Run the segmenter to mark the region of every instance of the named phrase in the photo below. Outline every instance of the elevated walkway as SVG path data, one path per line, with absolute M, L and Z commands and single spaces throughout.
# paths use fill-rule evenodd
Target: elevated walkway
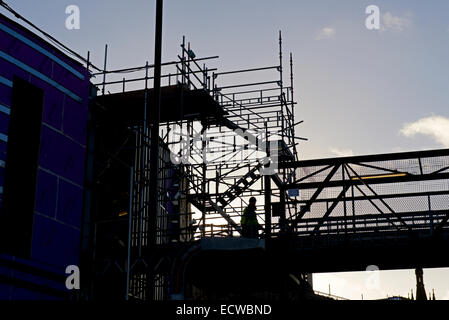
M 163 123 L 179 121 L 189 121 L 212 120 L 220 118 L 228 114 L 223 109 L 205 89 L 199 89 L 189 90 L 188 87 L 180 84 L 162 87 L 161 92 L 160 122 Z M 125 112 L 130 120 L 140 121 L 144 120 L 145 90 L 137 90 L 110 94 L 98 97 L 99 101 L 111 111 L 115 110 L 118 116 Z M 151 106 L 154 94 L 154 89 L 148 89 L 147 102 L 149 119 L 151 120 Z

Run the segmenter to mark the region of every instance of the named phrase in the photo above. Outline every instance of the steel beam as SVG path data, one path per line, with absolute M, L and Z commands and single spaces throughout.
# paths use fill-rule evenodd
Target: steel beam
M 326 212 L 313 230 L 311 235 L 313 235 L 318 232 L 320 228 L 323 224 L 324 222 L 329 216 L 338 204 L 342 199 L 349 188 L 349 186 L 345 186 L 341 192 L 329 208 L 328 208 Z
M 449 156 L 449 149 L 439 149 L 435 150 L 421 151 L 412 152 L 394 153 L 357 156 L 346 157 L 332 158 L 318 159 L 298 161 L 280 164 L 280 168 L 295 168 L 315 166 L 332 165 L 336 165 L 346 163 L 352 163 L 367 162 L 367 163 L 379 161 L 404 160 L 411 159 L 426 158 L 446 156 Z
M 340 167 L 340 165 L 335 165 L 334 167 L 329 173 L 325 179 L 320 185 L 318 188 L 309 200 L 306 205 L 302 207 L 300 211 L 296 216 L 296 217 L 291 223 L 288 229 L 289 232 L 292 232 L 295 228 L 298 223 L 298 222 L 305 214 L 305 213 L 309 211 L 311 206 L 315 201 L 321 193 L 327 183 L 329 182 Z

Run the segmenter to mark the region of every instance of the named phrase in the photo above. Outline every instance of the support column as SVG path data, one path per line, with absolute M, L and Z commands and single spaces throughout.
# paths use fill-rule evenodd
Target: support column
M 267 174 L 264 176 L 265 194 L 265 234 L 266 244 L 267 246 L 267 242 L 271 237 L 271 176 Z M 268 127 L 267 123 L 265 123 L 266 135 L 266 148 L 267 158 L 271 157 L 270 156 L 269 140 Z M 269 162 L 264 166 L 268 168 L 270 166 L 270 162 Z M 269 172 L 267 170 L 265 173 Z
M 158 210 L 158 191 L 159 147 L 159 124 L 160 116 L 161 86 L 161 66 L 162 44 L 162 32 L 163 10 L 163 0 L 157 0 L 156 7 L 155 49 L 154 74 L 154 99 L 150 109 L 151 127 L 150 179 L 149 184 L 150 193 L 149 191 L 150 200 L 149 203 L 150 208 L 149 215 L 149 224 L 148 237 L 151 253 L 153 253 L 156 245 L 157 214 Z M 153 300 L 154 284 L 154 276 L 150 270 L 149 280 L 147 283 L 148 300 Z

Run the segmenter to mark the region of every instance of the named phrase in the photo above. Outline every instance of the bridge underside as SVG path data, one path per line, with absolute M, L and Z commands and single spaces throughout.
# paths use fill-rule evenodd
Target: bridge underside
M 221 296 L 238 298 L 246 296 L 257 297 L 256 293 L 269 292 L 273 294 L 288 294 L 300 299 L 314 299 L 313 291 L 301 276 L 310 273 L 366 271 L 368 266 L 375 266 L 382 270 L 425 268 L 449 267 L 449 257 L 446 253 L 449 246 L 449 232 L 445 230 L 431 235 L 424 231 L 407 232 L 409 231 L 337 235 L 317 236 L 312 239 L 305 237 L 279 237 L 269 241 L 240 238 L 203 238 L 196 250 L 185 263 L 184 283 L 186 289 L 184 298 L 191 299 L 192 286 L 209 295 L 216 298 Z
M 212 282 L 217 287 L 219 279 L 222 286 L 244 283 L 242 276 L 248 281 L 256 281 L 263 286 L 263 279 L 270 282 L 276 274 L 280 277 L 286 274 L 364 271 L 371 265 L 377 266 L 380 270 L 413 269 L 417 267 L 430 268 L 440 268 L 449 266 L 449 256 L 447 252 L 449 245 L 449 231 L 443 232 L 431 235 L 424 231 L 406 232 L 367 233 L 363 234 L 318 236 L 312 239 L 308 238 L 295 238 L 283 237 L 273 239 L 262 246 L 257 243 L 247 243 L 252 239 L 238 238 L 226 238 L 220 239 L 220 243 L 232 243 L 232 250 L 221 247 L 201 249 L 192 260 L 189 270 L 189 275 L 198 280 L 202 286 Z M 249 279 L 248 274 L 252 274 L 254 279 Z
M 273 241 L 273 255 L 278 262 L 282 259 L 291 266 L 291 268 L 300 272 L 314 273 L 333 272 L 365 271 L 369 265 L 376 265 L 380 270 L 413 269 L 417 267 L 430 268 L 440 268 L 449 266 L 449 257 L 446 253 L 449 247 L 449 231 L 432 236 L 424 232 L 405 232 L 368 233 L 361 235 L 346 235 L 318 236 L 313 239 L 277 239 Z

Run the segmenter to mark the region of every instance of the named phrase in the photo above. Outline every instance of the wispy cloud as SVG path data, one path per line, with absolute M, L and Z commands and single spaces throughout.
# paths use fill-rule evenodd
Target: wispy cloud
M 399 32 L 404 30 L 412 25 L 412 16 L 410 13 L 406 14 L 403 16 L 396 16 L 394 15 L 390 12 L 386 12 L 383 16 L 383 22 L 381 28 L 382 31 L 390 30 L 399 31 Z
M 329 151 L 336 156 L 339 157 L 353 156 L 354 154 L 352 150 L 350 149 L 343 149 L 332 147 L 334 148 L 330 148 Z
M 336 33 L 335 29 L 331 27 L 323 27 L 318 33 L 316 37 L 316 40 L 319 40 L 330 39 L 334 37 Z
M 441 116 L 430 116 L 418 120 L 412 123 L 408 123 L 404 125 L 400 132 L 403 135 L 407 137 L 412 137 L 416 135 L 424 135 L 429 136 L 436 142 L 440 144 L 444 147 L 449 147 L 449 118 Z

